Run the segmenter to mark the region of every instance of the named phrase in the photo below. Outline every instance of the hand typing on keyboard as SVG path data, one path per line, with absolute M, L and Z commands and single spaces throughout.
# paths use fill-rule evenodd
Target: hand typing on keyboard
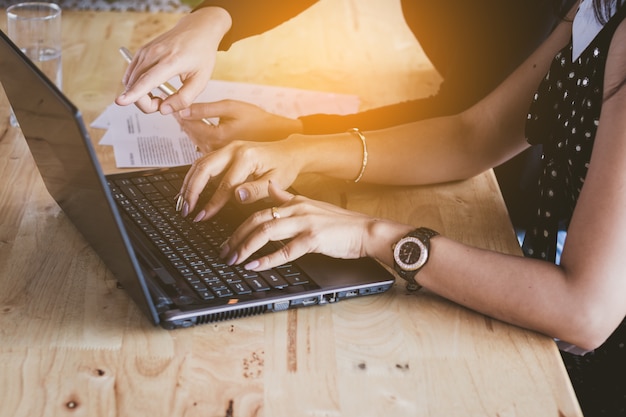
M 240 203 L 252 203 L 268 196 L 267 185 L 270 180 L 283 189 L 290 186 L 302 169 L 298 162 L 298 147 L 292 145 L 289 139 L 280 142 L 234 142 L 222 148 L 203 156 L 194 162 L 186 176 L 179 196 L 180 200 L 179 208 L 183 217 L 187 217 L 191 212 L 195 211 L 194 221 L 202 221 L 212 217 L 233 197 Z M 197 207 L 199 197 L 209 180 L 222 176 L 213 195 L 203 207 Z
M 352 259 L 369 256 L 390 262 L 391 246 L 394 240 L 411 230 L 411 226 L 403 225 L 388 220 L 376 219 L 366 215 L 345 210 L 332 204 L 294 195 L 277 187 L 270 182 L 267 193 L 278 206 L 257 212 L 241 224 L 222 247 L 220 257 L 229 265 L 243 264 L 243 269 L 260 271 L 293 261 L 307 253 L 321 253 L 335 258 Z M 253 255 L 268 242 L 287 241 L 273 252 L 257 257 Z

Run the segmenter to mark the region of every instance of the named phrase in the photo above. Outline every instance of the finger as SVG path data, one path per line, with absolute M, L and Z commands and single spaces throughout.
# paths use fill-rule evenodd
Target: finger
M 142 53 L 143 49 L 140 49 L 133 57 L 129 63 L 127 68 L 122 79 L 124 85 L 129 85 L 130 81 L 135 79 L 139 77 L 144 71 L 144 70 L 153 66 L 153 63 L 147 65 Z
M 177 75 L 175 74 L 171 74 L 168 69 L 161 65 L 157 65 L 140 74 L 136 71 L 130 75 L 126 83 L 126 91 L 119 96 L 116 100 L 120 105 L 127 105 L 135 102 L 152 91 L 160 85 L 166 82 Z
M 253 260 L 245 264 L 243 268 L 251 270 L 261 271 L 276 267 L 293 261 L 301 257 L 310 252 L 308 249 L 304 239 L 300 237 L 296 237 L 280 247 L 278 250 L 266 255 Z
M 254 180 L 249 180 L 235 188 L 235 196 L 238 202 L 245 204 L 250 204 L 268 197 L 268 193 L 266 185 L 271 177 L 272 173 L 267 173 Z
M 224 148 L 224 153 L 220 150 L 214 152 L 228 155 L 228 159 L 225 165 L 230 164 L 229 169 L 225 173 L 216 193 L 225 194 L 229 198 L 234 195 L 238 202 L 245 204 L 254 202 L 267 197 L 267 182 L 272 176 L 271 170 L 268 172 L 257 173 L 257 164 L 259 160 L 259 156 L 255 148 L 245 146 L 244 142 L 232 142 Z
M 265 269 L 292 261 L 302 256 L 310 250 L 305 240 L 300 236 L 301 226 L 296 218 L 290 217 L 288 213 L 281 213 L 281 218 L 272 218 L 271 209 L 266 209 L 255 214 L 253 218 L 238 228 L 228 241 L 227 245 L 228 253 L 224 258 L 231 263 L 241 264 L 271 241 L 275 242 L 290 239 L 289 243 L 279 245 L 279 249 L 269 254 L 263 256 L 246 264 L 246 268 L 259 270 Z
M 202 103 L 195 103 L 191 104 L 188 108 L 181 110 L 180 114 L 183 119 L 188 120 L 200 120 L 204 118 L 208 118 L 221 117 L 225 116 L 224 107 L 222 102 L 204 102 Z
M 145 48 L 140 48 L 135 54 L 128 67 L 125 79 L 125 82 L 127 86 L 131 87 L 139 80 L 151 72 L 155 76 L 159 76 L 158 71 L 170 66 L 160 64 L 161 57 L 150 54 L 146 52 Z
M 134 103 L 142 112 L 148 114 L 153 113 L 159 110 L 162 100 L 161 98 L 152 96 L 153 95 L 149 94 L 142 97 Z
M 231 183 L 222 179 L 217 186 L 215 191 L 209 200 L 195 218 L 194 221 L 202 221 L 212 217 L 220 211 L 232 197 L 232 193 L 233 187 Z
M 285 203 L 289 201 L 295 197 L 295 195 L 287 191 L 282 189 L 276 184 L 272 180 L 268 180 L 268 194 L 271 199 L 275 202 L 279 204 Z
M 124 86 L 128 85 L 128 82 L 135 70 L 137 66 L 137 59 L 135 56 L 128 65 L 128 66 L 122 78 L 122 82 Z
M 210 78 L 210 75 L 198 74 L 194 74 L 196 75 L 185 78 L 179 90 L 174 94 L 165 99 L 160 110 L 162 114 L 167 115 L 190 107 L 199 94 L 204 90 Z
M 247 179 L 249 170 L 248 165 L 234 163 L 228 171 L 225 170 L 232 164 L 234 152 L 230 149 L 222 148 L 196 160 L 193 164 L 184 181 L 181 193 L 188 207 L 187 213 L 194 210 L 200 194 L 211 179 L 220 175 L 226 171 L 223 177 L 217 186 L 215 191 L 208 202 L 196 216 L 193 221 L 200 221 L 205 220 L 215 215 L 232 197 L 234 187 L 242 183 Z
M 204 214 L 203 219 L 209 218 L 217 213 L 234 195 L 237 201 L 244 204 L 251 203 L 268 196 L 265 185 L 268 181 L 262 178 L 258 180 L 246 182 L 250 175 L 248 165 L 234 163 L 231 167 L 225 174 L 218 185 L 214 194 L 204 208 Z
M 250 241 L 250 246 L 246 247 L 241 247 L 242 243 L 263 226 L 266 227 L 271 227 L 271 225 L 265 224 L 278 219 L 283 216 L 275 213 L 280 213 L 276 207 L 272 207 L 258 211 L 252 214 L 238 226 L 228 239 L 228 244 L 224 246 L 220 256 L 225 259 L 231 257 L 228 255 L 237 254 L 241 254 L 241 259 L 245 259 L 268 242 L 267 238 L 262 238 L 255 241 Z M 286 215 L 286 212 L 282 215 Z M 262 237 L 263 235 L 258 235 Z
M 181 207 L 184 218 L 187 214 L 195 209 L 199 196 L 213 176 L 217 174 L 212 169 L 212 161 L 216 156 L 212 153 L 199 158 L 192 164 L 184 179 L 180 194 L 183 199 L 183 203 Z
M 225 144 L 220 139 L 220 126 L 209 125 L 202 121 L 188 120 L 183 119 L 178 112 L 173 114 L 182 129 L 193 143 L 205 154 L 224 146 Z

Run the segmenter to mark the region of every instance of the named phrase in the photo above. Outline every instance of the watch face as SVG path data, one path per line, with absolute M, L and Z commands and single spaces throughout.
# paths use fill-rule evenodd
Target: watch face
M 400 268 L 406 271 L 413 271 L 419 269 L 426 262 L 428 251 L 426 247 L 422 241 L 415 237 L 404 237 L 394 249 L 394 257 L 396 262 Z

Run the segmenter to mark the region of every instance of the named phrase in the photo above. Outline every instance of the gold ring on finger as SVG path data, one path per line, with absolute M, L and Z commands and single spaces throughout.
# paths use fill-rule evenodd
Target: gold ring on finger
M 279 212 L 278 211 L 277 207 L 272 207 L 271 210 L 271 212 L 273 219 L 279 219 L 281 217 Z

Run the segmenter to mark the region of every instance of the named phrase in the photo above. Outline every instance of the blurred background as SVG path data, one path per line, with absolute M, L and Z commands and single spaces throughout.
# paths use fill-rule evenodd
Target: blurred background
M 199 4 L 202 0 L 59 0 L 53 1 L 64 9 L 73 10 L 89 10 L 112 11 L 141 11 L 164 12 L 183 12 L 191 10 L 195 5 Z M 0 0 L 0 9 L 11 5 L 23 2 L 19 0 Z

